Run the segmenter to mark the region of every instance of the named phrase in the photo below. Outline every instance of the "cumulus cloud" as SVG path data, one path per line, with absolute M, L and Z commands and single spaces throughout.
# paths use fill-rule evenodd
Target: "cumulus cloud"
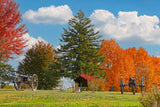
M 149 43 L 160 44 L 160 28 L 158 24 L 159 24 L 159 18 L 156 16 L 150 16 L 144 15 L 138 16 L 138 12 L 137 11 L 125 12 L 120 11 L 117 17 L 112 13 L 106 10 L 102 10 L 98 9 L 100 10 L 95 10 L 90 16 L 90 18 L 95 25 L 98 30 L 103 33 L 105 39 L 109 39 L 111 38 L 116 40 L 125 42 L 125 41 L 129 42 L 128 41 L 138 40 L 142 43 Z
M 68 5 L 64 5 L 56 7 L 52 5 L 49 7 L 42 7 L 38 9 L 38 11 L 29 10 L 24 13 L 23 15 L 23 19 L 36 24 L 42 23 L 45 24 L 63 24 L 67 23 L 69 19 L 73 17 L 72 11 L 71 10 L 69 6 Z
M 59 45 L 55 47 L 55 50 L 57 50 L 61 48 L 61 46 Z
M 27 33 L 23 35 L 23 38 L 28 41 L 27 42 L 26 44 L 27 46 L 24 50 L 26 51 L 31 48 L 33 48 L 31 47 L 37 43 L 39 42 L 37 41 L 42 41 L 46 43 L 48 42 L 46 41 L 42 38 L 41 37 L 35 38 L 31 36 Z
M 33 46 L 37 43 L 39 42 L 37 41 L 42 41 L 46 43 L 48 42 L 46 41 L 42 38 L 41 37 L 35 38 L 31 36 L 27 33 L 23 35 L 23 37 L 26 41 L 27 40 L 26 46 L 27 45 L 24 49 L 24 54 L 18 56 L 14 58 L 16 59 L 13 60 L 20 61 L 22 60 L 26 57 L 24 55 L 27 51 L 29 49 L 33 47 L 31 46 Z

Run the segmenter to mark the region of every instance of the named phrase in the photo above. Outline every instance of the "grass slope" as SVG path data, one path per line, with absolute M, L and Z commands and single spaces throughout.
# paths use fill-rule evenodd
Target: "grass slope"
M 133 94 L 129 92 L 125 92 L 124 95 L 121 95 L 120 92 L 81 92 L 83 93 L 77 92 L 78 93 L 56 91 L 51 90 L 43 91 L 41 90 L 33 92 L 34 91 L 4 91 L 0 90 L 0 107 L 9 107 L 7 106 L 16 107 L 58 107 L 105 107 L 112 106 L 110 107 L 116 106 L 120 107 L 127 106 L 141 106 L 141 105 L 138 101 L 138 97 L 140 94 L 141 93 L 136 93 L 136 95 L 133 95 Z

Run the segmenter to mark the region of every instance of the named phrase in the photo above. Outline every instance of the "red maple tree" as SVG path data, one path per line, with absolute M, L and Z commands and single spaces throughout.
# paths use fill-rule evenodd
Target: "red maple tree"
M 22 53 L 25 46 L 26 41 L 24 40 L 23 35 L 24 34 L 28 32 L 24 24 L 22 25 L 18 25 L 20 24 L 22 20 L 21 18 L 21 14 L 19 10 L 18 11 L 19 5 L 17 5 L 15 1 L 11 0 L 0 0 L 0 61 L 3 61 L 7 59 L 8 58 L 12 58 L 11 55 L 16 54 L 18 55 Z
M 88 80 L 88 82 L 89 82 L 97 77 L 98 76 L 92 76 L 92 72 L 88 73 L 90 74 L 85 74 L 82 70 L 80 76 L 83 77 L 83 78 Z

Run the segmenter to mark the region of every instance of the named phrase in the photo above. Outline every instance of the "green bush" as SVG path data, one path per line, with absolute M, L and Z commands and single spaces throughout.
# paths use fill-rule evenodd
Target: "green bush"
M 160 91 L 159 87 L 154 87 L 149 90 L 149 91 L 142 93 L 140 97 L 138 98 L 140 103 L 145 107 L 160 107 Z
M 11 85 L 5 85 L 3 89 L 13 89 L 15 88 Z

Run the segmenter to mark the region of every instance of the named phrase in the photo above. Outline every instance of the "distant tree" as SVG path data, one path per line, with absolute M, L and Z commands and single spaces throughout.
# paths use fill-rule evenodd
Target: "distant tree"
M 24 40 L 23 35 L 24 34 L 27 32 L 25 26 L 26 25 L 19 25 L 21 22 L 22 21 L 20 11 L 18 10 L 19 6 L 12 0 L 0 0 L 0 61 L 3 61 L 7 59 L 7 58 L 11 58 L 11 55 L 14 54 L 18 54 L 18 55 L 22 53 L 22 51 L 25 46 L 26 41 Z
M 99 32 L 96 32 L 93 27 L 94 25 L 91 24 L 91 20 L 85 16 L 85 14 L 80 10 L 73 18 L 69 20 L 68 25 L 68 29 L 65 29 L 64 27 L 64 32 L 60 40 L 63 43 L 59 46 L 62 48 L 58 49 L 58 53 L 60 54 L 60 59 L 62 66 L 63 69 L 67 75 L 73 78 L 80 75 L 82 70 L 84 72 L 82 73 L 89 74 L 91 71 L 93 75 L 99 75 L 101 70 L 102 70 L 100 66 L 100 65 L 103 60 L 103 58 L 101 54 L 99 54 L 100 45 L 101 39 L 100 41 L 101 35 L 100 37 Z
M 2 89 L 4 85 L 5 87 L 6 84 L 13 83 L 13 82 L 15 71 L 11 66 L 5 63 L 0 63 L 0 85 Z
M 30 75 L 37 74 L 38 76 L 39 81 L 38 88 L 41 89 L 41 88 L 48 89 L 52 89 L 52 88 L 57 86 L 60 76 L 59 72 L 57 68 L 57 63 L 58 63 L 56 59 L 55 60 L 56 55 L 54 51 L 53 46 L 48 43 L 47 44 L 43 42 L 40 42 L 38 43 L 26 52 L 25 57 L 25 59 L 21 62 L 19 64 L 17 73 L 26 75 Z

